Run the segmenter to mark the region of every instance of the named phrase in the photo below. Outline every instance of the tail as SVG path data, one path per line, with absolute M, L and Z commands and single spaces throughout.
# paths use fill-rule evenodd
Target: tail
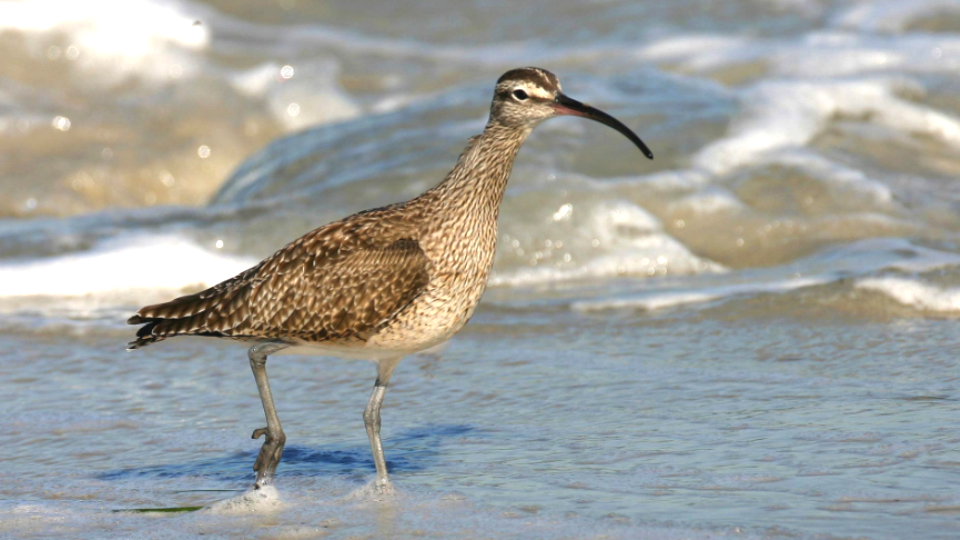
M 153 335 L 153 328 L 163 319 L 144 319 L 137 314 L 127 320 L 127 324 L 133 325 L 146 324 L 137 331 L 137 339 L 128 343 L 126 350 L 131 351 L 165 339 L 164 337 Z
M 184 310 L 182 299 L 178 299 L 167 303 L 142 308 L 138 313 L 127 320 L 128 324 L 135 325 L 144 324 L 137 332 L 137 339 L 127 344 L 127 350 L 134 350 L 168 338 L 183 335 L 205 336 L 212 337 L 226 337 L 225 333 L 219 329 L 211 329 L 206 326 L 207 313 L 203 310 L 193 313 Z
M 190 335 L 220 337 L 230 337 L 233 329 L 240 320 L 238 310 L 243 304 L 243 295 L 249 292 L 249 277 L 260 267 L 258 266 L 206 290 L 198 293 L 177 298 L 168 302 L 144 307 L 126 321 L 131 325 L 144 325 L 136 332 L 137 339 L 127 344 L 127 350 L 134 350 L 177 335 Z M 226 314 L 222 311 L 226 306 Z
M 134 350 L 177 335 L 187 335 L 217 337 L 233 337 L 233 329 L 243 320 L 240 316 L 246 299 L 250 292 L 251 281 L 265 262 L 261 263 L 235 276 L 201 292 L 177 298 L 167 302 L 143 307 L 126 322 L 131 325 L 144 325 L 136 332 L 137 339 L 127 344 L 127 350 Z

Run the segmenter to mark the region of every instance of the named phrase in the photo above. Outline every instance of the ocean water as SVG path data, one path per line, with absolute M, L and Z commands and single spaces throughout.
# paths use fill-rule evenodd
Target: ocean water
M 825 2 L 784 0 L 686 1 L 398 2 L 32 0 L 0 4 L 0 372 L 5 480 L 0 487 L 0 537 L 5 538 L 618 538 L 951 539 L 960 536 L 960 434 L 957 428 L 960 330 L 960 2 L 942 0 Z M 569 117 L 539 126 L 520 152 L 501 212 L 498 253 L 490 286 L 473 321 L 447 345 L 403 360 L 385 400 L 382 436 L 397 495 L 384 499 L 369 492 L 374 470 L 360 416 L 375 375 L 368 362 L 283 355 L 270 361 L 271 380 L 289 441 L 274 490 L 255 498 L 248 493 L 263 414 L 242 346 L 206 339 L 176 339 L 129 354 L 122 349 L 135 330 L 123 323 L 138 307 L 208 286 L 241 271 L 308 230 L 354 211 L 411 198 L 440 181 L 465 143 L 485 123 L 493 82 L 508 68 L 538 65 L 558 74 L 568 94 L 608 111 L 636 130 L 657 155 L 651 163 L 612 129 Z M 193 512 L 137 512 L 200 506 Z

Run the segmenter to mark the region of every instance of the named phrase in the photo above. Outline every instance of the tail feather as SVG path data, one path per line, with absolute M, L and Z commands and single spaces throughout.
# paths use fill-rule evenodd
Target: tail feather
M 139 329 L 138 330 L 136 335 L 138 338 L 142 338 L 151 337 L 153 334 L 153 329 L 159 324 L 160 320 L 154 320 L 147 322 L 147 324 Z
M 137 339 L 127 344 L 127 350 L 134 350 L 164 339 L 165 337 L 153 335 L 153 328 L 161 321 L 157 320 L 142 320 L 139 316 L 135 316 L 128 319 L 128 324 L 137 324 L 146 323 L 146 325 L 137 330 Z
M 143 325 L 136 333 L 137 339 L 127 344 L 127 350 L 134 350 L 162 340 L 180 335 L 188 335 L 222 337 L 231 337 L 228 329 L 209 328 L 207 325 L 208 313 L 202 311 L 195 314 L 182 317 L 145 316 L 141 314 L 134 315 L 127 320 L 128 325 Z M 158 306 L 149 306 L 153 308 Z
M 175 318 L 144 318 L 138 315 L 128 319 L 128 324 L 144 324 L 137 331 L 136 335 L 137 339 L 128 343 L 127 350 L 134 350 L 165 339 L 179 335 L 210 335 L 209 331 L 205 332 L 199 326 L 193 317 Z
M 126 350 L 130 351 L 138 349 L 147 345 L 163 340 L 165 338 L 153 336 L 148 336 L 150 337 L 139 338 L 133 341 L 128 342 Z
M 128 343 L 128 350 L 133 350 L 176 335 L 192 335 L 229 337 L 231 328 L 222 327 L 209 327 L 210 321 L 219 318 L 219 313 L 210 313 L 217 310 L 220 305 L 235 300 L 237 296 L 249 292 L 250 280 L 264 263 L 261 263 L 225 281 L 198 293 L 177 298 L 167 302 L 143 307 L 126 322 L 131 325 L 146 325 L 138 330 L 136 340 Z
M 196 294 L 185 296 L 160 304 L 145 306 L 127 320 L 128 325 L 145 325 L 137 330 L 137 339 L 127 344 L 127 350 L 134 350 L 179 334 L 195 334 L 203 332 L 205 312 L 222 301 L 222 294 L 228 281 Z

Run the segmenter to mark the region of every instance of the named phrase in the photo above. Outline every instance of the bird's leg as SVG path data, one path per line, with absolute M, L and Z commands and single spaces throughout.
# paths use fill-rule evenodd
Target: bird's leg
M 252 438 L 257 439 L 265 434 L 265 439 L 253 468 L 257 474 L 254 489 L 259 489 L 271 483 L 280 460 L 285 442 L 285 435 L 282 429 L 275 407 L 266 372 L 266 364 L 267 356 L 287 347 L 287 345 L 278 343 L 266 343 L 256 345 L 250 348 L 248 354 L 253 374 L 255 378 L 262 403 L 268 427 L 258 429 L 253 432 Z
M 381 360 L 378 365 L 378 375 L 369 401 L 364 411 L 363 416 L 367 434 L 370 442 L 377 473 L 377 479 L 376 486 L 378 490 L 385 491 L 389 489 L 390 485 L 380 434 L 381 422 L 380 411 L 383 400 L 390 378 L 400 359 L 393 359 L 389 360 Z

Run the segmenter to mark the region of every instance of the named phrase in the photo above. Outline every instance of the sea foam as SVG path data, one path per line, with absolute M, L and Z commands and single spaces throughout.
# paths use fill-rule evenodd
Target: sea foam
M 646 311 L 653 311 L 682 305 L 697 304 L 743 295 L 765 293 L 783 293 L 828 282 L 829 278 L 822 276 L 788 279 L 763 283 L 747 283 L 703 288 L 692 290 L 657 291 L 608 299 L 576 302 L 572 304 L 573 310 L 587 312 L 614 309 L 638 309 Z
M 0 297 L 33 296 L 75 296 L 127 290 L 166 289 L 174 291 L 189 287 L 209 286 L 232 276 L 256 263 L 255 259 L 218 253 L 204 248 L 185 238 L 174 236 L 140 236 L 109 241 L 90 251 L 27 261 L 0 261 Z
M 272 484 L 255 490 L 251 489 L 238 496 L 218 502 L 204 509 L 205 513 L 228 515 L 237 515 L 270 512 L 280 510 L 282 506 L 281 499 L 278 491 Z
M 265 100 L 272 115 L 289 130 L 297 129 L 350 119 L 360 115 L 361 109 L 338 82 L 340 71 L 339 64 L 331 58 L 323 58 L 308 62 L 299 62 L 295 66 L 284 66 L 271 62 L 263 64 L 255 68 L 237 73 L 227 78 L 236 90 L 249 98 Z
M 192 53 L 207 49 L 211 39 L 210 30 L 196 19 L 211 10 L 177 1 L 161 2 L 149 0 L 89 0 L 82 2 L 67 0 L 34 0 L 27 2 L 0 2 L 0 34 L 14 30 L 25 36 L 40 56 L 46 54 L 51 34 L 65 34 L 68 40 L 62 54 L 86 71 L 95 71 L 97 76 L 82 79 L 88 83 L 102 85 L 118 84 L 131 74 L 153 79 L 169 79 L 173 72 L 178 77 L 195 75 L 201 67 Z
M 925 311 L 942 312 L 960 312 L 960 288 L 943 288 L 928 284 L 913 278 L 891 277 L 879 277 L 859 280 L 856 285 L 857 288 L 875 291 L 883 294 L 901 304 Z

